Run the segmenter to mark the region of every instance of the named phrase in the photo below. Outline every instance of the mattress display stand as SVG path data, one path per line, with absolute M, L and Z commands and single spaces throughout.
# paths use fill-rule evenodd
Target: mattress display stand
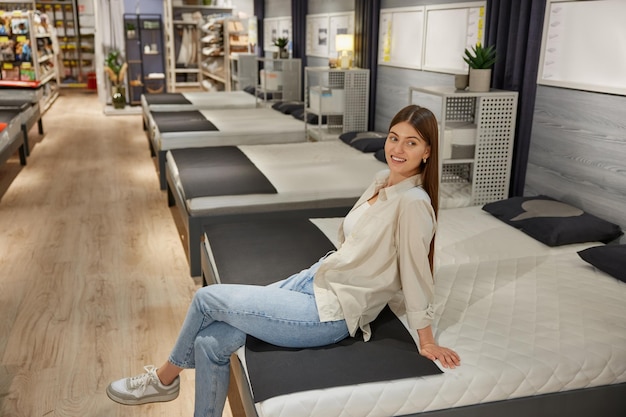
M 488 92 L 471 92 L 463 90 L 457 90 L 452 86 L 434 86 L 432 87 L 409 87 L 409 102 L 430 109 L 436 116 L 439 122 L 439 154 L 440 182 L 465 184 L 472 189 L 469 205 L 479 205 L 508 198 L 515 130 L 518 92 L 492 89 Z
M 314 122 L 306 125 L 307 137 L 311 140 L 319 141 L 337 138 L 341 133 L 352 131 L 368 131 L 369 83 L 370 70 L 356 68 L 344 70 L 325 67 L 305 67 L 305 86 L 304 90 L 305 100 L 305 121 L 314 120 Z
M 280 100 L 285 101 L 302 101 L 301 74 L 301 59 L 297 58 L 286 59 L 272 58 L 257 58 L 259 75 L 259 82 L 256 86 L 256 97 L 265 105 L 269 102 Z

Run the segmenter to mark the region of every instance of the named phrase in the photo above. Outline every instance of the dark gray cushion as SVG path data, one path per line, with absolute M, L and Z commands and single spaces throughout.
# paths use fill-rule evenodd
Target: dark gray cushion
M 384 149 L 385 148 L 381 149 L 380 149 L 374 153 L 375 158 L 380 161 L 386 163 L 386 155 Z
M 610 245 L 593 247 L 578 252 L 578 255 L 584 260 L 600 270 L 626 283 L 626 244 L 620 245 Z
M 339 137 L 343 142 L 363 152 L 375 152 L 383 148 L 386 140 L 387 134 L 382 132 L 369 131 L 365 132 L 360 132 L 353 131 L 342 133 Z
M 619 226 L 585 212 L 580 209 L 546 196 L 541 195 L 532 197 L 514 197 L 484 205 L 483 209 L 502 221 L 518 229 L 537 240 L 549 246 L 557 246 L 576 243 L 589 242 L 609 242 L 620 236 L 622 232 Z

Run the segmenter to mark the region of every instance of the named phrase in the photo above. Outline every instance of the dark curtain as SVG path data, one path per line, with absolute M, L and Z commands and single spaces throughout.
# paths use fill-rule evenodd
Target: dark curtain
M 264 33 L 263 22 L 265 10 L 265 0 L 254 0 L 254 4 L 253 6 L 254 14 L 257 19 L 257 51 L 253 51 L 259 56 L 263 56 L 264 38 Z
M 301 58 L 301 80 L 304 80 L 304 67 L 307 65 L 306 60 L 306 17 L 308 9 L 307 5 L 309 1 L 299 0 L 291 0 L 292 24 L 292 58 Z M 301 89 L 304 90 L 304 82 L 301 82 Z
M 492 72 L 492 88 L 515 91 L 519 92 L 510 188 L 509 196 L 519 196 L 523 194 L 531 136 L 533 114 L 535 101 L 542 32 L 546 0 L 487 0 L 486 25 L 486 45 L 496 45 L 497 59 Z
M 370 70 L 368 129 L 374 130 L 375 115 L 377 67 L 378 53 L 378 44 L 379 24 L 380 6 L 381 0 L 355 0 L 355 49 L 354 66 Z

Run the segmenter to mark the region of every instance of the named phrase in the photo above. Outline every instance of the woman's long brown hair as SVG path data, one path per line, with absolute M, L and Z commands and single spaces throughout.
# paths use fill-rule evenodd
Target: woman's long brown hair
M 438 214 L 439 200 L 439 165 L 438 146 L 439 142 L 438 135 L 439 131 L 436 117 L 429 109 L 415 105 L 409 105 L 402 109 L 395 115 L 390 124 L 389 130 L 398 123 L 407 122 L 417 131 L 430 147 L 430 155 L 426 163 L 422 162 L 419 167 L 422 178 L 422 186 L 429 196 L 437 219 Z M 428 258 L 429 259 L 431 270 L 434 274 L 435 235 L 432 237 Z

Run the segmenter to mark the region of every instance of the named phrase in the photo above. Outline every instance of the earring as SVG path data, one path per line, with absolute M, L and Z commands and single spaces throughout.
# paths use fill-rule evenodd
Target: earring
M 423 158 L 423 163 L 426 164 L 427 160 L 427 158 Z

